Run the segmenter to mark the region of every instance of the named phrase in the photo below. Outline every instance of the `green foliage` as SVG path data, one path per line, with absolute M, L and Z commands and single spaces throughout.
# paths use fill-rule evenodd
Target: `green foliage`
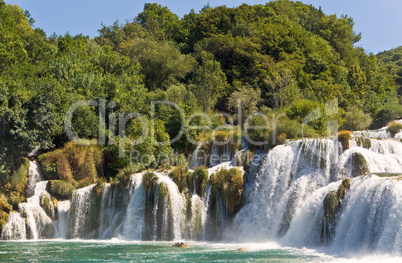
M 210 111 L 210 108 L 214 107 L 217 101 L 217 97 L 226 84 L 226 77 L 224 73 L 221 68 L 220 63 L 216 61 L 211 53 L 204 51 L 202 51 L 199 56 L 200 63 L 199 67 L 195 70 L 194 75 L 192 82 L 191 90 L 198 100 L 199 104 L 202 105 L 204 112 Z
M 241 110 L 242 121 L 239 125 L 243 124 L 246 119 L 252 114 L 258 111 L 257 104 L 262 101 L 260 97 L 261 91 L 258 89 L 254 89 L 250 87 L 242 86 L 240 89 L 232 93 L 228 100 L 228 105 L 230 110 L 235 111 Z M 241 105 L 239 110 L 239 104 Z
M 38 159 L 42 166 L 44 174 L 48 179 L 59 180 L 64 180 L 70 182 L 73 180 L 81 182 L 85 182 L 89 181 L 89 183 L 96 181 L 102 170 L 103 154 L 102 150 L 98 145 L 90 146 L 85 146 L 77 144 L 73 142 L 68 142 L 64 148 L 60 149 L 40 155 Z M 86 186 L 88 183 L 84 183 Z
M 19 162 L 19 166 L 11 177 L 11 189 L 17 192 L 21 192 L 24 191 L 26 183 L 27 183 L 27 179 L 29 172 L 29 160 L 22 158 Z
M 123 188 L 121 189 L 125 189 L 129 182 L 132 175 L 141 171 L 144 170 L 144 166 L 140 165 L 142 164 L 135 164 L 127 166 L 119 171 L 117 175 L 116 174 L 116 179 L 120 182 L 119 186 Z
M 311 113 L 315 110 L 320 107 L 320 103 L 306 99 L 302 99 L 300 100 L 295 100 L 290 106 L 286 112 L 287 116 L 291 119 L 295 119 L 301 122 Z
M 185 30 L 182 25 L 178 16 L 171 12 L 167 7 L 159 5 L 155 3 L 146 3 L 144 6 L 144 11 L 139 14 L 136 19 L 136 22 L 141 25 L 149 32 L 160 39 L 168 38 L 166 39 L 173 39 L 179 42 L 184 40 L 186 34 Z
M 192 174 L 195 186 L 195 193 L 201 197 L 203 197 L 204 192 L 208 179 L 208 171 L 206 167 L 201 167 L 203 166 L 195 168 L 193 175 Z
M 398 104 L 395 103 L 391 104 L 387 104 L 381 107 L 376 111 L 375 115 L 375 119 L 373 125 L 374 128 L 378 128 L 386 126 L 387 123 L 393 120 L 398 119 L 402 117 L 402 104 Z
M 188 171 L 189 169 L 187 165 L 183 165 L 185 166 L 179 166 L 174 169 L 173 170 L 173 171 L 169 173 L 169 176 L 178 187 L 180 192 L 183 192 L 186 188 L 188 185 L 188 184 L 192 186 L 192 184 L 190 183 L 188 183 Z
M 223 168 L 214 174 L 212 174 L 210 179 L 212 187 L 214 188 L 214 191 L 218 191 L 225 206 L 225 207 L 230 214 L 233 214 L 239 210 L 241 205 L 242 199 L 242 195 L 245 187 L 244 183 L 243 172 L 235 168 L 228 170 Z
M 360 109 L 356 106 L 353 106 L 348 108 L 345 114 L 344 119 L 345 117 L 345 121 L 343 124 L 343 129 L 354 131 L 360 130 L 364 130 L 368 128 L 373 120 L 369 114 L 366 114 Z
M 72 193 L 75 189 L 75 187 L 70 183 L 66 181 L 62 180 L 50 180 L 48 183 L 47 187 L 47 191 L 48 191 L 50 195 L 55 197 L 59 200 L 67 200 L 71 197 Z
M 343 109 L 347 109 L 345 129 L 366 127 L 369 120 L 368 113 L 374 118 L 373 128 L 385 126 L 389 121 L 402 117 L 401 105 L 397 102 L 397 95 L 401 96 L 402 78 L 401 47 L 375 56 L 353 46 L 361 35 L 354 33 L 354 21 L 348 16 L 325 15 L 320 9 L 298 2 L 284 0 L 251 6 L 246 4 L 233 8 L 222 6 L 214 8 L 208 6 L 198 12 L 192 11 L 181 19 L 166 7 L 156 4 L 145 4 L 144 9 L 134 20 L 101 27 L 99 37 L 91 38 L 81 35 L 54 35 L 47 37 L 43 29 L 33 28 L 34 18 L 17 6 L 0 2 L 0 128 L 0 171 L 1 185 L 7 185 L 18 166 L 16 161 L 38 147 L 49 152 L 40 158 L 46 176 L 50 179 L 60 179 L 87 185 L 100 175 L 101 166 L 105 166 L 105 176 L 109 179 L 130 170 L 130 151 L 149 158 L 144 167 L 164 165 L 174 149 L 180 154 L 192 152 L 196 147 L 183 136 L 173 145 L 169 145 L 168 140 L 176 136 L 181 127 L 181 116 L 177 110 L 167 105 L 157 105 L 155 115 L 151 115 L 151 101 L 170 100 L 180 105 L 186 118 L 197 112 L 211 112 L 229 109 L 231 114 L 237 114 L 237 100 L 241 101 L 242 118 L 237 125 L 242 126 L 247 117 L 259 110 L 265 114 L 286 112 L 287 118 L 281 119 L 275 128 L 272 121 L 269 128 L 249 130 L 250 137 L 255 141 L 275 141 L 281 133 L 281 140 L 301 137 L 301 129 L 305 137 L 325 134 L 328 120 L 336 119 L 342 125 Z M 115 121 L 107 122 L 104 127 L 99 127 L 100 108 L 91 106 L 80 107 L 73 115 L 73 129 L 80 138 L 98 139 L 99 128 L 109 133 L 119 128 L 119 115 L 137 112 L 147 119 L 149 128 L 151 119 L 155 121 L 155 138 L 151 138 L 149 132 L 142 145 L 133 145 L 132 140 L 140 138 L 141 126 L 136 119 L 127 122 L 125 134 L 110 138 L 103 147 L 73 147 L 62 149 L 67 142 L 64 126 L 65 113 L 74 103 L 85 99 L 98 102 L 100 98 L 112 103 L 106 107 L 106 116 L 115 116 Z M 324 104 L 337 97 L 340 107 L 338 113 L 327 117 Z M 184 130 L 195 138 L 202 132 L 191 130 L 191 125 L 205 125 L 207 121 L 200 118 L 184 124 Z M 317 108 L 325 117 L 302 124 L 307 116 Z M 211 125 L 215 128 L 222 125 L 230 118 L 221 116 L 214 119 Z M 249 125 L 267 125 L 261 117 L 251 118 Z M 220 131 L 217 138 L 222 141 L 227 136 Z M 125 157 L 119 157 L 119 151 L 124 148 Z M 361 110 L 354 116 L 355 106 Z

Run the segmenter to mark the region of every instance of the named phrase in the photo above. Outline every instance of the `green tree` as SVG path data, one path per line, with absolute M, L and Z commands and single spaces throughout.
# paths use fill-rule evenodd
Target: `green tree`
M 215 60 L 212 54 L 204 51 L 202 51 L 199 57 L 200 61 L 200 65 L 196 70 L 193 78 L 191 82 L 192 83 L 191 90 L 198 100 L 199 104 L 202 105 L 204 112 L 208 111 L 215 106 L 218 97 L 220 93 L 226 84 L 226 77 L 220 66 L 220 63 Z

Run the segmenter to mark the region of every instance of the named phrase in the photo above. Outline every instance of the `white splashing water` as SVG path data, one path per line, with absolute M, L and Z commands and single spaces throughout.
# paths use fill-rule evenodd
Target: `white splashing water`
M 189 169 L 194 169 L 194 168 L 203 164 L 203 159 L 204 158 L 200 157 L 200 153 L 202 153 L 202 145 L 200 142 L 197 147 L 192 156 L 192 158 L 189 167 L 191 168 Z
M 145 199 L 146 195 L 145 190 L 142 185 L 143 173 L 132 175 L 130 185 L 130 200 L 127 209 L 127 214 L 124 222 L 123 229 L 122 237 L 127 240 L 142 240 L 142 233 L 144 229 L 145 221 L 144 223 L 145 203 Z
M 26 234 L 26 228 L 25 219 L 21 217 L 20 213 L 15 211 L 12 211 L 9 216 L 8 221 L 8 222 L 4 227 L 2 231 L 1 239 L 4 240 L 26 240 L 27 235 Z
M 95 185 L 95 184 L 79 189 L 73 192 L 71 204 L 72 209 L 71 210 L 69 233 L 72 238 L 81 238 L 86 231 L 85 228 L 85 223 L 89 214 L 89 210 L 91 205 L 91 197 L 90 199 L 91 192 Z
M 367 164 L 368 173 L 402 173 L 402 143 L 391 139 L 380 141 L 372 139 L 370 150 L 355 146 L 338 156 L 334 154 L 337 148 L 332 140 L 309 140 L 290 142 L 286 145 L 278 146 L 269 152 L 256 176 L 255 184 L 248 198 L 248 202 L 238 214 L 235 219 L 234 225 L 226 232 L 226 238 L 238 238 L 243 241 L 256 240 L 278 240 L 285 245 L 296 246 L 314 246 L 326 244 L 323 200 L 328 193 L 338 189 L 342 178 L 351 175 L 353 167 L 347 164 L 352 155 L 357 153 L 363 156 Z M 402 210 L 400 209 L 402 200 L 402 182 L 395 178 L 382 178 L 373 175 L 355 178 L 341 203 L 341 213 L 337 214 L 333 242 L 330 238 L 328 246 L 335 251 L 373 251 L 402 254 Z
M 70 214 L 71 203 L 68 199 L 67 201 L 59 201 L 58 204 L 57 208 L 58 212 L 58 218 L 54 223 L 56 232 L 55 234 L 55 238 L 58 238 L 67 239 L 68 235 L 69 226 Z
M 14 212 L 11 213 L 7 223 L 4 228 L 2 235 L 2 239 L 32 239 L 37 240 L 37 239 L 53 237 L 54 233 L 54 229 L 51 218 L 46 213 L 41 206 L 41 201 L 45 197 L 51 198 L 46 191 L 46 186 L 49 181 L 42 181 L 37 183 L 35 189 L 33 197 L 28 198 L 26 203 L 20 203 L 18 213 Z M 53 204 L 50 202 L 51 211 L 48 211 L 54 215 Z
M 172 207 L 165 207 L 164 212 L 167 214 L 170 208 L 172 212 L 173 222 L 173 230 L 174 240 L 178 240 L 182 239 L 181 234 L 181 225 L 182 219 L 185 209 L 185 199 L 183 195 L 179 191 L 177 186 L 169 177 L 162 173 L 154 173 L 158 178 L 158 185 L 164 184 L 167 188 L 170 201 L 168 205 Z
M 26 187 L 26 191 L 27 197 L 30 197 L 34 195 L 35 191 L 35 187 L 38 182 L 42 181 L 42 176 L 39 170 L 38 165 L 36 161 L 30 161 L 29 164 L 29 173 Z

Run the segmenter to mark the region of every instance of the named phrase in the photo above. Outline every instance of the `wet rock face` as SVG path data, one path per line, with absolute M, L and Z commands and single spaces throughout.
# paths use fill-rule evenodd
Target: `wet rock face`
M 353 169 L 352 170 L 352 177 L 356 177 L 368 174 L 369 172 L 369 170 L 367 162 L 364 156 L 360 153 L 356 153 L 358 152 L 354 153 L 353 153 L 351 157 L 351 161 Z

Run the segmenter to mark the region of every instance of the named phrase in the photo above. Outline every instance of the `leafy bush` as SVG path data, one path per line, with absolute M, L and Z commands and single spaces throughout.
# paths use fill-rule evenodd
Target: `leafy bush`
M 117 175 L 116 174 L 116 179 L 120 182 L 120 186 L 124 188 L 126 187 L 129 181 L 131 175 L 132 175 L 141 171 L 146 168 L 142 165 L 137 163 L 136 164 L 130 165 L 125 168 L 121 169 Z
M 44 174 L 48 180 L 62 180 L 72 182 L 73 179 L 77 181 L 89 181 L 89 184 L 95 181 L 98 176 L 98 172 L 102 170 L 103 152 L 99 145 L 86 146 L 80 145 L 73 142 L 68 142 L 65 147 L 42 155 L 38 158 L 43 169 Z
M 393 120 L 398 119 L 402 117 L 402 104 L 392 103 L 394 104 L 387 104 L 378 109 L 375 114 L 375 120 L 372 127 L 375 128 L 379 128 L 383 127 L 389 122 Z
M 368 128 L 373 120 L 369 114 L 365 114 L 362 110 L 355 106 L 351 106 L 353 107 L 348 108 L 346 113 L 344 117 L 345 121 L 343 124 L 343 129 L 348 130 L 356 131 L 357 130 L 364 130 Z
M 60 180 L 71 181 L 73 178 L 73 176 L 70 165 L 67 158 L 62 150 L 59 149 L 52 152 L 40 155 L 38 159 L 41 165 L 44 174 L 47 179 L 52 180 Z
M 218 131 L 216 131 L 213 135 L 215 140 L 219 142 L 224 142 L 230 138 L 230 131 L 226 131 L 220 130 Z
M 320 107 L 320 103 L 306 99 L 300 99 L 302 100 L 297 100 L 292 103 L 289 108 L 286 112 L 287 116 L 291 119 L 295 119 L 301 122 L 312 112 L 318 108 Z

